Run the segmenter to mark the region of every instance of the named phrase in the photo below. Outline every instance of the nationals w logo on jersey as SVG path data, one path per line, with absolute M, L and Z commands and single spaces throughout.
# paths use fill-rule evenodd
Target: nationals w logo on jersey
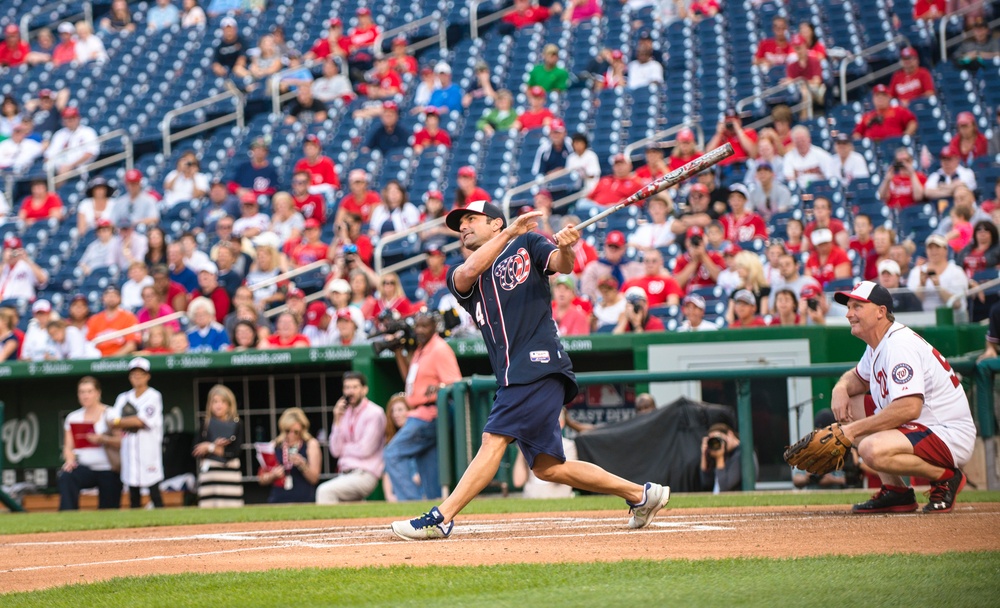
M 530 273 L 531 265 L 530 257 L 526 249 L 522 247 L 513 255 L 496 263 L 495 276 L 499 279 L 500 285 L 504 290 L 509 291 L 513 290 L 516 286 L 526 281 Z
M 913 368 L 909 365 L 905 363 L 900 363 L 895 366 L 892 372 L 893 381 L 898 384 L 905 384 L 913 378 L 914 372 Z

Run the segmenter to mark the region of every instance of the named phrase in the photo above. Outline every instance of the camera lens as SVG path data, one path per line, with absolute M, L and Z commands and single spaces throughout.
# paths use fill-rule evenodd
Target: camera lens
M 722 440 L 718 437 L 709 437 L 707 442 L 707 446 L 709 450 L 719 450 L 722 446 Z

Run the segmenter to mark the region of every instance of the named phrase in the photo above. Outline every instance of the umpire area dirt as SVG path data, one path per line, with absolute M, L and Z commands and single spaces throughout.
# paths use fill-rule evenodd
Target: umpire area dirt
M 779 507 L 663 510 L 648 529 L 634 531 L 626 528 L 627 511 L 581 512 L 460 516 L 451 539 L 411 543 L 393 538 L 387 519 L 343 520 L 225 524 L 3 536 L 0 557 L 0 592 L 30 590 L 75 583 L 88 583 L 124 576 L 266 570 L 275 568 L 453 565 L 715 558 L 738 557 L 794 557 L 830 554 L 940 553 L 950 551 L 1000 550 L 1000 503 L 959 504 L 951 514 L 850 515 L 846 507 Z

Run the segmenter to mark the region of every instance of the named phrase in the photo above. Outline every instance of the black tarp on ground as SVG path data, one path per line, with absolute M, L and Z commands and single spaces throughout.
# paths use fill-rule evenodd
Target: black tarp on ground
M 685 398 L 680 398 L 667 406 L 645 415 L 623 422 L 598 428 L 577 436 L 576 441 L 580 460 L 594 463 L 608 471 L 636 483 L 653 482 L 669 485 L 672 491 L 687 492 L 700 490 L 699 473 L 701 442 L 711 424 L 723 422 L 736 429 L 734 412 L 730 407 L 693 401 Z

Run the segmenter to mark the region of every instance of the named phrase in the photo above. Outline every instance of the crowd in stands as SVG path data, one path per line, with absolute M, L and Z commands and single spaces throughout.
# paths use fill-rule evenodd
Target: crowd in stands
M 300 54 L 277 28 L 245 41 L 237 18 L 212 1 L 207 17 L 223 16 L 210 70 L 240 92 L 251 92 L 274 78 L 295 95 L 284 107 L 283 124 L 307 126 L 324 123 L 343 101 L 375 126 L 356 142 L 362 151 L 412 156 L 446 154 L 456 138 L 454 117 L 484 98 L 488 109 L 465 124 L 487 139 L 501 132 L 542 132 L 531 170 L 537 177 L 569 169 L 570 189 L 537 189 L 523 208 L 543 211 L 538 231 L 548 236 L 603 209 L 706 152 L 729 142 L 737 153 L 719 166 L 663 193 L 590 232 L 578 246 L 574 274 L 553 277 L 553 309 L 561 335 L 695 330 L 823 323 L 834 304 L 827 294 L 862 278 L 878 279 L 899 298 L 901 309 L 930 311 L 947 304 L 978 322 L 986 317 L 997 296 L 965 293 L 1000 263 L 1000 182 L 979 183 L 976 170 L 1000 152 L 1000 107 L 985 133 L 972 112 L 958 113 L 948 145 L 937 151 L 912 149 L 919 122 L 910 106 L 935 95 L 935 83 L 913 47 L 901 49 L 901 70 L 871 89 L 870 106 L 851 131 L 834 132 L 830 150 L 817 145 L 808 122 L 783 105 L 773 108 L 769 127 L 746 127 L 747 116 L 730 107 L 706 133 L 703 147 L 694 128 L 684 128 L 667 144 L 653 143 L 637 159 L 618 152 L 602 163 L 585 132 L 572 132 L 554 100 L 573 87 L 641 89 L 666 84 L 663 57 L 651 36 L 639 36 L 630 57 L 617 48 L 595 49 L 594 62 L 582 75 L 568 72 L 555 44 L 544 45 L 520 92 L 497 87 L 485 57 L 464 91 L 446 61 L 422 61 L 407 52 L 407 38 L 391 40 L 391 53 L 376 55 L 371 46 L 381 31 L 368 8 L 359 8 L 347 28 L 341 19 L 329 19 L 325 34 Z M 38 160 L 85 183 L 85 198 L 71 209 L 43 179 L 32 179 L 23 201 L 0 200 L 0 222 L 6 217 L 0 285 L 2 361 L 359 344 L 378 334 L 388 314 L 407 316 L 423 308 L 452 309 L 443 276 L 464 254 L 439 219 L 450 209 L 493 197 L 478 184 L 478 168 L 460 163 L 444 179 L 455 184 L 451 201 L 440 191 L 410 192 L 404 182 L 337 165 L 320 136 L 308 134 L 286 179 L 266 136 L 249 141 L 249 158 L 233 161 L 224 175 L 203 172 L 197 151 L 184 152 L 161 181 L 128 169 L 119 185 L 85 170 L 100 153 L 97 136 L 66 91 L 42 89 L 26 103 L 7 95 L 0 108 L 0 170 L 24 171 Z M 787 18 L 778 16 L 752 57 L 761 70 L 784 69 L 818 105 L 826 97 L 823 73 L 829 54 L 809 22 L 798 23 L 792 36 Z M 51 272 L 25 248 L 22 231 L 40 223 L 53 227 L 71 222 L 82 249 L 77 278 L 100 291 L 65 294 L 64 311 L 49 298 Z M 68 61 L 79 65 L 108 59 L 102 41 L 84 23 L 61 23 L 50 53 L 28 45 L 15 24 L 5 26 L 0 66 Z M 126 2 L 116 1 L 98 27 L 111 32 L 206 26 L 206 13 L 193 1 L 156 0 L 139 21 Z M 500 27 L 511 33 L 554 18 L 572 24 L 600 15 L 600 2 L 583 0 L 545 6 L 517 0 Z M 414 272 L 376 273 L 375 248 L 389 236 L 417 228 L 425 260 Z M 994 61 L 997 39 L 981 20 L 970 20 L 970 37 L 957 52 L 962 61 Z M 660 18 L 711 19 L 721 8 L 715 2 L 665 3 Z M 160 219 L 182 206 L 193 210 L 189 229 L 177 235 L 165 231 Z M 877 205 L 855 206 L 845 194 L 856 184 L 875 179 Z M 860 142 L 895 145 L 893 160 L 881 164 L 854 149 Z M 129 327 L 165 317 L 172 321 L 129 334 Z M 18 318 L 17 300 L 30 302 L 30 322 Z M 420 117 L 412 133 L 400 120 L 406 113 Z M 465 317 L 456 334 L 469 334 L 474 324 Z M 577 199 L 567 206 L 553 203 L 567 194 Z M 287 278 L 282 274 L 302 267 L 303 275 Z M 275 74 L 313 61 L 299 72 Z

